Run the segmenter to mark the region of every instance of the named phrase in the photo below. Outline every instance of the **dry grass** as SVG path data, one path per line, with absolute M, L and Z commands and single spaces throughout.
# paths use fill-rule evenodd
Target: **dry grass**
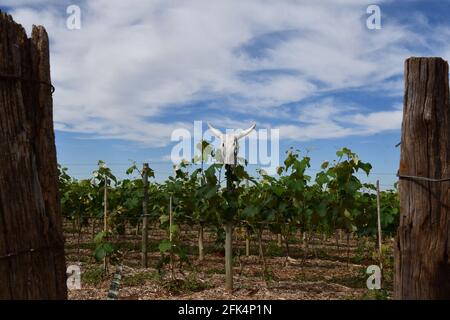
M 183 243 L 189 253 L 190 266 L 183 266 L 182 270 L 177 269 L 175 281 L 170 279 L 168 270 L 161 276 L 155 268 L 160 256 L 156 248 L 165 235 L 161 230 L 150 230 L 149 261 L 150 269 L 140 269 L 140 236 L 129 235 L 115 239 L 117 244 L 126 254 L 123 262 L 124 268 L 120 292 L 120 299 L 146 300 L 171 299 L 212 299 L 313 300 L 383 298 L 390 295 L 392 269 L 388 266 L 385 271 L 386 277 L 384 285 L 388 290 L 376 295 L 369 293 L 365 286 L 368 275 L 364 273 L 368 265 L 375 264 L 367 250 L 358 250 L 356 240 L 350 242 L 350 258 L 348 263 L 345 241 L 341 243 L 338 252 L 333 238 L 328 241 L 316 239 L 310 244 L 307 253 L 300 239 L 289 245 L 291 258 L 288 262 L 284 256 L 284 249 L 277 247 L 274 236 L 267 233 L 264 237 L 264 243 L 267 269 L 265 273 L 257 253 L 257 244 L 252 242 L 251 256 L 244 257 L 244 241 L 235 241 L 235 248 L 242 255 L 235 259 L 234 278 L 235 291 L 231 294 L 224 290 L 224 262 L 223 253 L 214 249 L 214 235 L 206 234 L 206 259 L 200 263 L 196 256 L 196 231 L 183 233 Z M 80 261 L 82 266 L 82 289 L 69 291 L 69 299 L 105 299 L 112 279 L 113 268 L 108 276 L 99 276 L 100 264 L 95 262 L 92 256 L 91 236 L 83 233 L 79 257 L 76 235 L 66 234 L 66 257 L 68 265 Z

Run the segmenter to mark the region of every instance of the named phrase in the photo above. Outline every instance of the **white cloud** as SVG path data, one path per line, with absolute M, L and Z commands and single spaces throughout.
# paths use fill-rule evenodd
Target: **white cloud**
M 363 134 L 370 134 L 377 133 L 390 130 L 397 130 L 401 128 L 401 124 L 403 115 L 403 111 L 399 110 L 392 111 L 375 112 L 364 115 L 365 114 L 357 114 L 346 119 L 350 124 L 354 124 L 362 128 L 355 131 Z
M 203 110 L 186 107 L 198 101 L 225 101 L 230 118 L 243 118 L 276 116 L 287 120 L 291 115 L 282 114 L 276 107 L 321 94 L 351 88 L 362 88 L 390 93 L 399 91 L 400 83 L 390 78 L 403 74 L 403 59 L 413 53 L 404 45 L 414 43 L 428 43 L 427 35 L 418 35 L 391 19 L 380 31 L 368 31 L 365 27 L 365 10 L 370 0 L 280 1 L 239 0 L 215 1 L 202 0 L 182 1 L 100 0 L 79 2 L 82 10 L 82 30 L 70 31 L 65 28 L 66 14 L 59 1 L 47 1 L 5 0 L 3 4 L 13 6 L 12 16 L 29 30 L 32 24 L 44 24 L 52 40 L 52 76 L 57 89 L 55 96 L 55 121 L 59 130 L 87 133 L 100 138 L 119 138 L 159 147 L 169 143 L 172 128 L 193 126 L 190 121 L 175 120 L 181 114 L 198 118 Z M 288 137 L 302 139 L 325 138 L 390 130 L 398 122 L 378 121 L 385 116 L 398 116 L 397 111 L 387 114 L 382 112 L 358 113 L 345 119 L 345 126 L 334 118 L 349 110 L 322 108 L 323 115 L 316 113 L 301 133 L 294 124 L 281 126 Z M 214 103 L 208 111 L 214 112 Z
M 297 141 L 304 141 L 316 139 L 332 139 L 358 135 L 362 136 L 400 129 L 401 125 L 403 112 L 400 106 L 396 106 L 389 111 L 378 111 L 365 114 L 358 112 L 361 108 L 355 105 L 351 106 L 345 105 L 333 99 L 325 99 L 313 105 L 308 105 L 301 109 L 298 123 L 279 126 L 281 139 L 289 139 Z

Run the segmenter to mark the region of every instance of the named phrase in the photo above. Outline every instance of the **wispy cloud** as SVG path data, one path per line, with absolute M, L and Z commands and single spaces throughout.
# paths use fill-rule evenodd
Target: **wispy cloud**
M 301 111 L 297 123 L 280 126 L 280 137 L 296 141 L 304 141 L 318 139 L 332 139 L 358 135 L 362 136 L 400 129 L 402 118 L 402 110 L 400 106 L 393 107 L 391 111 L 385 111 L 371 112 L 364 114 L 358 111 L 363 108 L 353 105 L 347 105 L 333 99 L 328 98 L 313 104 L 305 106 Z

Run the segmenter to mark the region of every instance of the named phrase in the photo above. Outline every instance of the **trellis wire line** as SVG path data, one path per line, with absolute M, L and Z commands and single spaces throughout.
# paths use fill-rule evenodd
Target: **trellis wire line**
M 77 163 L 60 163 L 61 166 L 92 166 L 96 168 L 97 164 Z M 370 175 L 381 175 L 392 176 L 396 176 L 398 175 L 394 173 L 380 172 L 370 172 Z M 111 163 L 113 164 L 108 164 L 108 166 L 124 166 L 131 165 L 128 163 Z M 307 168 L 306 171 L 320 172 L 324 170 L 320 170 L 322 169 Z M 167 162 L 159 161 L 161 162 L 150 162 L 150 166 L 153 163 L 159 164 L 163 164 L 164 163 L 169 164 L 170 162 L 171 161 Z M 364 174 L 366 173 L 358 172 L 355 174 Z M 164 171 L 164 173 L 168 173 L 170 171 Z M 170 173 L 174 173 L 171 170 Z M 264 169 L 264 167 L 261 168 Z
M 55 91 L 55 88 L 51 83 L 44 81 L 36 79 L 28 79 L 20 76 L 14 75 L 9 75 L 0 73 L 0 80 L 2 80 L 11 81 L 11 80 L 28 82 L 37 83 L 48 86 L 51 88 L 51 91 L 52 95 Z
M 397 175 L 399 179 L 414 180 L 420 181 L 433 182 L 437 183 L 446 182 L 450 181 L 450 178 L 435 179 L 433 178 L 417 176 L 405 175 L 397 174 L 399 175 Z
M 243 225 L 259 224 L 268 225 L 272 224 L 281 225 L 299 225 L 303 224 L 299 222 L 295 222 L 289 223 L 291 222 L 283 222 L 269 221 L 265 222 L 263 221 L 259 222 L 255 222 L 251 223 L 249 221 L 245 220 L 241 220 L 236 222 L 238 223 L 236 224 Z M 131 216 L 127 216 L 127 218 L 141 218 L 144 216 L 140 215 L 135 215 Z M 104 218 L 89 218 L 99 221 L 100 221 Z M 185 219 L 189 219 L 192 220 L 195 218 L 189 217 L 185 217 Z M 148 217 L 151 217 L 151 215 L 148 215 Z
M 173 171 L 158 171 L 156 172 L 154 173 L 156 174 L 173 174 Z M 86 172 L 82 171 L 72 171 L 69 173 L 74 174 L 86 174 Z M 92 178 L 91 176 L 88 177 Z M 88 172 L 87 174 L 89 174 Z
M 40 247 L 27 249 L 18 251 L 19 252 L 9 253 L 5 255 L 1 256 L 0 255 L 0 260 L 8 259 L 12 257 L 15 257 L 31 253 L 37 252 L 48 249 L 59 249 L 63 248 L 63 245 L 45 245 L 47 246 L 42 246 Z
M 60 163 L 61 166 L 93 166 L 97 167 L 99 165 L 96 163 Z M 108 166 L 130 166 L 135 165 L 132 163 L 107 163 Z M 149 162 L 151 164 L 168 164 L 171 162 L 169 161 L 146 161 Z M 136 163 L 139 164 L 139 162 Z
M 302 225 L 302 223 L 296 222 L 292 223 L 286 222 L 280 222 L 272 221 L 262 222 L 264 221 L 259 222 L 255 222 L 251 223 L 245 220 L 241 221 L 237 221 L 236 223 L 236 227 L 239 226 L 243 226 L 260 225 L 286 225 L 297 226 Z M 103 219 L 95 219 L 99 221 Z M 193 220 L 193 218 L 190 219 Z M 160 228 L 155 228 L 158 229 Z

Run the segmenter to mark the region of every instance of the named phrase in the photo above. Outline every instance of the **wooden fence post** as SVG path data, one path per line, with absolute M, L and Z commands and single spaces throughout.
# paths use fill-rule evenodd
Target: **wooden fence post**
M 282 237 L 281 233 L 278 233 L 277 236 L 277 245 L 280 249 L 282 246 Z
M 198 234 L 198 241 L 199 257 L 199 261 L 203 261 L 205 256 L 204 255 L 204 229 L 203 224 L 200 224 Z
M 245 240 L 245 247 L 246 257 L 249 257 L 250 255 L 250 233 L 248 229 L 246 229 Z
M 148 185 L 149 181 L 148 180 L 148 175 L 149 167 L 148 163 L 144 163 L 142 176 L 143 182 L 143 193 L 144 191 L 143 200 L 143 217 L 142 240 L 142 267 L 147 269 L 148 265 L 148 256 L 147 252 L 148 234 Z
M 174 262 L 173 240 L 173 207 L 172 209 L 173 203 L 173 198 L 171 194 L 169 202 L 169 240 L 171 245 L 170 254 L 170 259 L 171 277 L 173 281 L 175 279 Z
M 226 279 L 225 284 L 225 288 L 229 293 L 233 293 L 233 254 L 232 250 L 233 228 L 233 223 L 231 219 L 232 212 L 228 212 L 228 217 L 224 227 L 226 236 L 225 239 L 225 277 Z M 232 165 L 225 165 L 226 170 L 227 192 L 231 193 L 234 188 L 233 181 L 234 183 L 234 175 Z M 230 211 L 234 209 L 229 208 Z
M 105 237 L 108 237 L 108 177 L 105 176 L 104 187 L 104 231 Z M 104 270 L 105 274 L 108 274 L 108 258 L 106 255 L 103 260 L 104 266 Z
M 104 222 L 104 226 L 103 230 L 106 234 L 108 230 L 108 179 L 105 175 L 104 186 Z
M 399 174 L 400 212 L 400 225 L 398 230 L 395 248 L 395 272 L 394 293 L 395 299 L 450 299 L 450 181 L 445 179 L 450 177 L 450 116 L 448 63 L 440 58 L 409 58 L 405 64 L 405 93 Z
M 53 113 L 52 88 L 50 76 L 49 49 L 48 35 L 42 26 L 33 26 L 31 39 L 27 37 L 24 28 L 14 22 L 11 16 L 0 11 L 0 176 L 0 299 L 67 299 L 66 271 L 61 212 L 58 191 L 58 174 L 53 123 Z
M 379 259 L 380 269 L 383 269 L 382 262 L 382 241 L 381 222 L 381 210 L 380 191 L 380 184 L 378 179 L 376 183 L 377 193 L 377 218 L 378 238 L 378 243 Z

